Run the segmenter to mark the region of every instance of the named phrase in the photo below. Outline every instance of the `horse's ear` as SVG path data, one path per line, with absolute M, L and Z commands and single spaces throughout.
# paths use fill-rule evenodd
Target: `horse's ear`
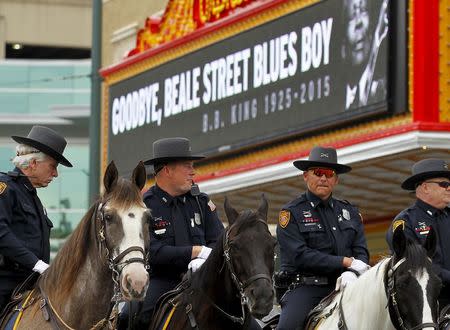
M 132 178 L 132 182 L 136 184 L 138 186 L 139 190 L 142 190 L 146 182 L 146 172 L 145 167 L 142 161 L 139 162 L 139 163 L 133 171 Z
M 111 161 L 107 167 L 104 177 L 103 181 L 106 193 L 109 193 L 113 188 L 116 184 L 118 179 L 118 172 L 116 167 L 114 161 Z
M 264 192 L 261 196 L 261 200 L 260 205 L 257 211 L 258 213 L 262 218 L 264 220 L 267 222 L 268 204 L 268 202 L 266 198 Z
M 239 213 L 231 206 L 227 197 L 225 197 L 224 204 L 224 209 L 230 226 L 231 225 L 232 225 L 238 217 Z
M 402 226 L 396 226 L 398 227 L 394 230 L 393 239 L 393 249 L 398 258 L 402 258 L 406 249 L 407 240 Z
M 436 244 L 437 242 L 436 237 L 436 233 L 433 227 L 431 225 L 429 231 L 429 232 L 425 241 L 423 245 L 427 252 L 427 255 L 431 258 L 433 257 L 436 251 Z

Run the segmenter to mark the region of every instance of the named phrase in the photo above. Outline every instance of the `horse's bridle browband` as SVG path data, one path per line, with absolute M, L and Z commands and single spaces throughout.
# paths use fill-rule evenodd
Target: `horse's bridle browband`
M 417 330 L 429 327 L 436 329 L 439 329 L 439 325 L 435 323 L 423 323 L 413 327 L 409 329 L 405 327 L 404 322 L 401 315 L 396 298 L 395 281 L 394 275 L 399 266 L 407 259 L 403 258 L 398 261 L 399 262 L 394 263 L 394 257 L 392 257 L 389 262 L 389 269 L 387 273 L 387 285 L 385 288 L 388 299 L 388 309 L 392 320 L 397 322 L 397 326 L 402 330 Z M 391 312 L 393 309 L 395 316 L 394 318 Z
M 223 246 L 224 264 L 226 264 L 229 270 L 231 277 L 239 292 L 240 298 L 241 300 L 242 316 L 238 317 L 231 315 L 225 311 L 215 304 L 212 305 L 223 313 L 227 317 L 235 323 L 244 324 L 246 316 L 245 311 L 245 307 L 248 303 L 248 299 L 245 294 L 244 290 L 251 284 L 256 281 L 262 279 L 268 280 L 271 283 L 272 279 L 268 274 L 260 273 L 253 275 L 243 282 L 238 278 L 234 269 L 231 257 L 229 241 L 229 234 L 233 226 L 232 224 L 227 230 L 225 234 L 225 238 L 223 241 Z M 268 226 L 264 220 L 258 219 L 256 220 Z

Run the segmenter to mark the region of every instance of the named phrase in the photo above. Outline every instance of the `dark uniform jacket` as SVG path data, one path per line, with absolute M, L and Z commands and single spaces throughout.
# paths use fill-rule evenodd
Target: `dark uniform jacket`
M 147 207 L 151 210 L 152 218 L 150 228 L 150 256 L 151 276 L 161 276 L 167 278 L 175 278 L 180 279 L 181 274 L 186 272 L 188 264 L 191 260 L 192 246 L 197 245 L 201 245 L 213 247 L 219 236 L 223 230 L 223 226 L 217 215 L 215 208 L 206 194 L 201 194 L 197 196 L 198 200 L 189 192 L 181 196 L 173 197 L 155 185 L 148 190 L 144 195 L 144 201 Z
M 277 228 L 277 236 L 280 248 L 280 256 L 281 270 L 291 274 L 298 274 L 320 276 L 327 276 L 332 283 L 344 270 L 342 265 L 343 257 L 353 257 L 366 263 L 370 260 L 363 228 L 362 220 L 357 208 L 348 202 L 332 198 L 325 203 L 309 191 L 285 205 L 280 213 L 280 218 Z
M 36 189 L 32 185 L 28 178 L 16 167 L 14 170 L 5 174 L 0 172 L 0 284 L 0 294 L 12 289 L 31 273 L 34 266 L 39 259 L 49 264 L 50 254 L 50 245 L 49 240 L 50 230 L 53 225 L 47 216 L 45 211 L 36 193 Z
M 444 290 L 450 293 L 450 208 L 447 207 L 443 210 L 437 209 L 419 199 L 417 199 L 413 205 L 400 212 L 395 218 L 387 232 L 386 239 L 392 251 L 392 246 L 393 230 L 398 226 L 403 226 L 406 236 L 420 243 L 424 243 L 431 225 L 436 233 L 438 238 L 438 242 L 436 252 L 433 258 L 433 263 L 437 272 L 439 273 L 444 285 Z M 450 299 L 450 294 L 448 295 Z

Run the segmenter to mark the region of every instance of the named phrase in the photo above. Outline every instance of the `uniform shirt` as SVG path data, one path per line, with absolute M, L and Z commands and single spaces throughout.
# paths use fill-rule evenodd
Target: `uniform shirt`
M 50 230 L 53 225 L 46 213 L 37 195 L 36 190 L 32 185 L 28 178 L 16 167 L 14 170 L 5 174 L 0 172 L 0 253 L 3 257 L 3 266 L 0 266 L 0 274 L 12 273 L 16 272 L 18 268 L 26 269 L 31 271 L 35 264 L 40 259 L 48 263 L 50 258 L 50 245 L 49 240 Z
M 156 185 L 148 190 L 144 195 L 144 201 L 146 205 L 151 211 L 152 216 L 150 228 L 150 263 L 152 276 L 163 276 L 173 278 L 179 278 L 182 273 L 186 272 L 188 264 L 191 260 L 192 246 L 196 245 L 213 247 L 223 230 L 223 226 L 217 215 L 214 205 L 209 201 L 209 197 L 203 193 L 198 196 L 198 203 L 195 197 L 189 192 L 181 196 L 173 197 Z
M 400 212 L 395 218 L 387 232 L 386 239 L 392 252 L 392 246 L 393 230 L 398 226 L 403 226 L 406 236 L 420 243 L 424 243 L 431 225 L 437 235 L 437 247 L 435 255 L 433 257 L 433 263 L 437 271 L 440 275 L 444 285 L 448 288 L 450 287 L 450 208 L 447 207 L 443 210 L 437 209 L 419 199 L 417 199 L 413 205 Z
M 277 237 L 280 247 L 280 257 L 281 269 L 291 274 L 295 273 L 308 274 L 337 278 L 344 269 L 342 265 L 343 257 L 354 257 L 368 264 L 369 256 L 361 217 L 357 208 L 347 202 L 332 198 L 324 202 L 309 191 L 285 205 L 282 209 L 277 227 Z

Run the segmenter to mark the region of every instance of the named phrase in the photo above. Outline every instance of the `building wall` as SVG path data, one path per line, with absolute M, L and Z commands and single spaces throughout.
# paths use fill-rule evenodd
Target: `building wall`
M 67 47 L 82 48 L 91 48 L 92 14 L 92 4 L 90 0 L 0 0 L 0 58 L 4 56 L 4 51 L 5 43 L 20 43 L 34 45 Z
M 165 9 L 168 0 L 152 0 L 148 1 L 136 0 L 103 0 L 102 14 L 103 18 L 102 23 L 102 67 L 107 67 L 120 61 L 129 51 L 135 47 L 136 38 L 136 34 L 138 30 L 144 27 L 146 18 L 151 16 L 156 13 Z

